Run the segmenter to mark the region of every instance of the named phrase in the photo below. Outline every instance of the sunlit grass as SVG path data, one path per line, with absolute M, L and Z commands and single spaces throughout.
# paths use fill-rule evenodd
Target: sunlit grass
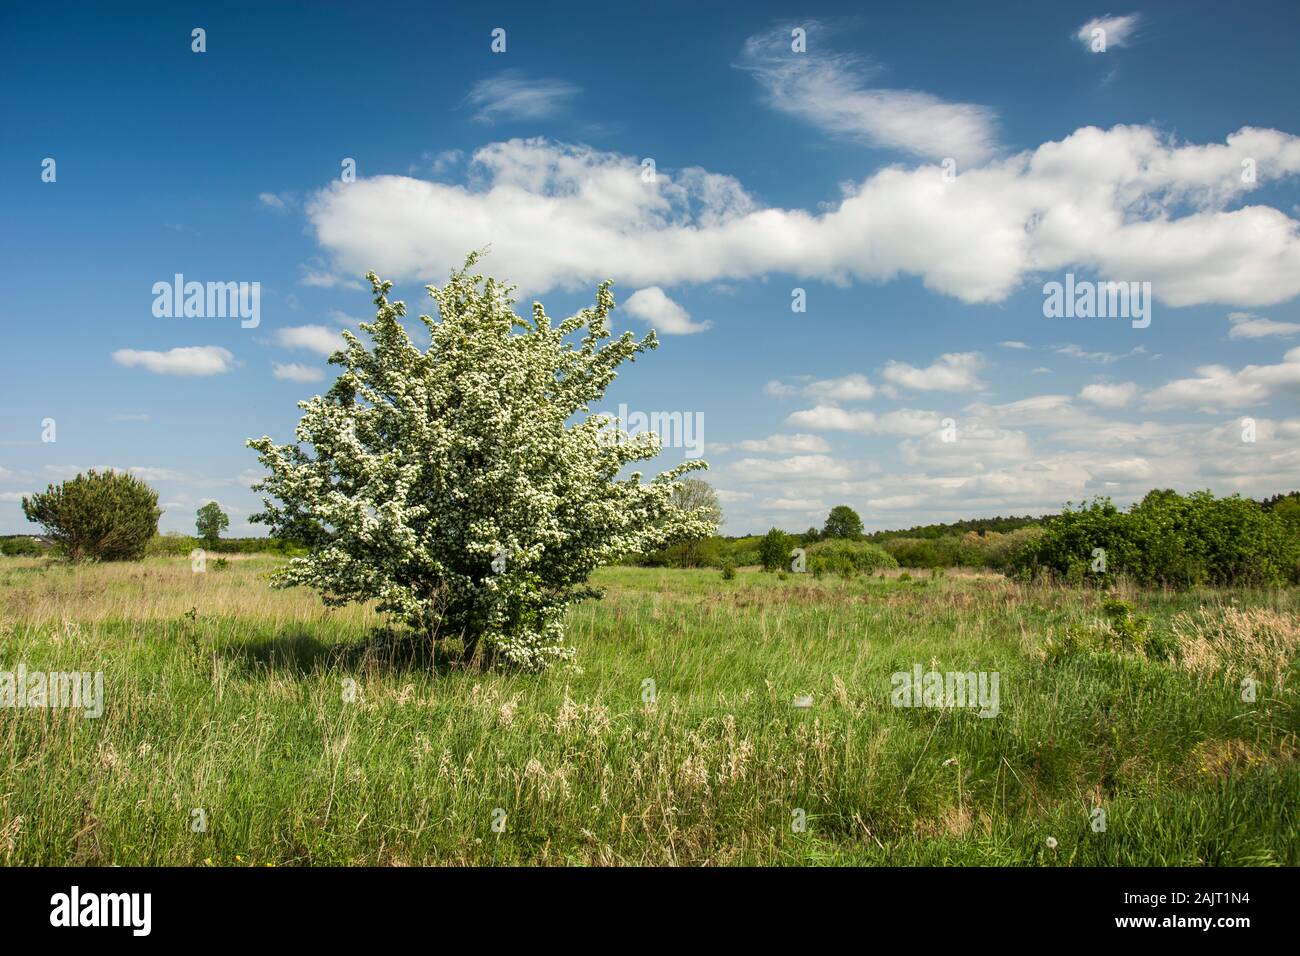
M 1300 593 L 1292 591 L 1125 595 L 1186 653 L 1164 662 L 1098 645 L 1055 654 L 1050 641 L 1068 627 L 1101 630 L 1100 595 L 971 575 L 815 579 L 744 570 L 730 582 L 716 572 L 606 568 L 595 577 L 608 596 L 573 609 L 570 629 L 578 666 L 538 675 L 481 671 L 457 657 L 454 644 L 417 650 L 381 632 L 384 621 L 369 608 L 324 609 L 312 592 L 270 590 L 271 557 L 240 557 L 196 575 L 183 558 L 72 568 L 35 559 L 0 559 L 0 669 L 105 671 L 104 717 L 92 721 L 67 711 L 0 709 L 0 861 L 12 864 L 692 864 L 925 863 L 1081 865 L 1300 863 L 1296 669 Z M 890 674 L 918 663 L 931 670 L 998 671 L 1002 677 L 1000 714 L 890 706 Z M 1259 680 L 1255 702 L 1242 701 L 1241 676 Z M 1106 811 L 1106 832 L 1091 829 L 1096 806 Z M 791 829 L 799 810 L 808 821 L 804 833 Z M 792 707 L 798 695 L 812 695 L 811 708 Z

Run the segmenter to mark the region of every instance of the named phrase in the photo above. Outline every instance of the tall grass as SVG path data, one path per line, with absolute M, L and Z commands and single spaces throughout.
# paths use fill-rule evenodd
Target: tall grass
M 539 675 L 479 670 L 450 640 L 432 648 L 411 646 L 366 607 L 327 611 L 311 592 L 269 590 L 272 558 L 232 556 L 225 567 L 194 575 L 184 558 L 76 568 L 28 558 L 0 559 L 0 669 L 104 670 L 107 703 L 98 720 L 61 710 L 0 709 L 0 862 L 11 864 L 929 864 L 1158 865 L 1300 864 L 1297 669 L 1300 592 L 1128 593 L 1173 654 L 1165 661 L 1107 644 L 1100 595 L 970 574 L 906 580 L 897 574 L 849 580 L 741 572 L 728 582 L 718 572 L 611 568 L 597 573 L 607 598 L 575 607 L 570 618 L 578 665 Z M 1000 715 L 984 720 L 971 710 L 891 707 L 890 676 L 917 663 L 928 669 L 1000 672 Z M 1062 651 L 1054 642 L 1070 628 L 1100 636 Z M 1242 700 L 1241 677 L 1259 681 L 1255 702 Z M 1092 829 L 1097 806 L 1106 812 L 1105 832 Z

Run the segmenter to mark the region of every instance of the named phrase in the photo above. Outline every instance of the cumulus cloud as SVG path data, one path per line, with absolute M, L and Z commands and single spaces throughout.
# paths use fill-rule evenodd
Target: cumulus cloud
M 313 266 L 305 265 L 299 283 L 305 286 L 320 288 L 338 288 L 361 289 L 362 287 L 359 281 L 324 270 Z M 368 268 L 360 270 L 364 275 Z
M 735 503 L 749 500 L 754 497 L 751 492 L 747 492 L 728 489 L 718 488 L 716 492 L 719 501 L 723 503 Z
M 942 355 L 932 364 L 925 368 L 918 368 L 905 362 L 891 361 L 886 365 L 883 374 L 886 379 L 899 386 L 916 390 L 963 391 L 978 390 L 984 387 L 977 374 L 984 364 L 982 356 L 978 353 L 947 353 Z
M 771 479 L 777 480 L 847 478 L 853 473 L 848 465 L 826 455 L 797 455 L 781 459 L 767 459 L 747 458 L 738 460 L 730 466 L 730 473 L 741 480 L 752 481 Z
M 1023 432 L 993 427 L 963 425 L 957 428 L 955 439 L 950 440 L 943 432 L 936 430 L 915 439 L 908 439 L 899 444 L 900 457 L 905 464 L 924 467 L 932 471 L 982 471 L 995 464 L 1022 461 L 1030 457 L 1031 449 L 1029 439 Z
M 746 440 L 736 443 L 734 447 L 738 450 L 753 453 L 789 454 L 811 452 L 818 453 L 830 451 L 830 445 L 825 439 L 815 435 L 799 433 L 800 434 L 774 434 L 764 439 Z
M 1254 188 L 1300 171 L 1300 138 L 1272 130 L 1242 129 L 1222 144 L 1181 145 L 1145 126 L 1118 126 L 1108 130 L 1086 127 L 1056 142 L 961 173 L 949 183 L 937 166 L 886 167 L 846 190 L 844 197 L 821 212 L 760 206 L 735 178 L 698 169 L 660 171 L 648 179 L 636 158 L 537 139 L 496 142 L 475 152 L 463 185 L 388 175 L 331 185 L 314 195 L 307 212 L 318 241 L 334 260 L 334 273 L 358 275 L 373 267 L 393 280 L 441 280 L 472 249 L 491 244 L 495 270 L 530 292 L 592 285 L 606 277 L 641 287 L 755 278 L 778 272 L 835 282 L 884 281 L 913 274 L 930 290 L 970 302 L 1001 302 L 1030 275 L 1090 271 L 1108 279 L 1151 282 L 1157 300 L 1172 307 L 1217 302 L 1245 308 L 1276 303 L 1300 294 L 1300 227 L 1282 211 L 1260 204 L 1229 208 Z M 1242 182 L 1241 160 L 1256 160 L 1256 182 Z M 339 280 L 315 271 L 308 274 L 321 283 Z
M 801 498 L 769 498 L 762 502 L 764 507 L 779 511 L 804 513 L 811 512 L 820 512 L 828 510 L 828 505 L 819 499 Z
M 233 354 L 224 348 L 213 346 L 175 347 L 165 352 L 124 349 L 117 350 L 112 354 L 113 362 L 126 367 L 142 367 L 156 374 L 187 376 L 207 376 L 229 372 L 233 366 Z
M 766 393 L 775 397 L 790 397 L 802 395 L 832 402 L 870 400 L 876 393 L 876 387 L 861 373 L 853 373 L 843 377 L 817 380 L 808 379 L 797 384 L 788 384 L 778 380 L 770 381 L 763 387 Z
M 813 21 L 798 25 L 806 31 L 806 51 L 792 51 L 792 27 L 785 27 L 751 37 L 745 43 L 739 66 L 751 72 L 764 90 L 768 104 L 834 134 L 855 138 L 874 146 L 935 160 L 952 157 L 962 166 L 978 164 L 995 152 L 997 139 L 995 111 L 984 106 L 948 102 L 923 91 L 883 88 L 872 84 L 881 69 L 852 55 L 829 51 L 827 31 L 819 22 Z
M 694 334 L 708 329 L 713 324 L 709 321 L 694 323 L 687 310 L 671 298 L 657 285 L 635 291 L 623 304 L 623 308 L 630 316 L 644 321 L 661 334 L 672 335 Z
M 328 357 L 345 346 L 344 340 L 339 332 L 322 325 L 305 325 L 281 328 L 276 333 L 276 341 L 282 346 L 289 348 L 302 349 L 314 352 L 322 356 Z
M 1223 365 L 1208 365 L 1197 368 L 1195 377 L 1176 380 L 1152 391 L 1147 397 L 1148 404 L 1155 408 L 1183 408 L 1214 412 L 1259 404 L 1278 392 L 1300 393 L 1300 346 L 1287 352 L 1279 365 L 1248 365 L 1236 372 Z
M 1137 394 L 1140 388 L 1134 383 L 1096 383 L 1085 386 L 1081 391 L 1079 397 L 1084 400 L 1106 408 L 1119 408 L 1129 403 Z
M 324 373 L 320 369 L 299 363 L 285 363 L 273 362 L 273 377 L 278 380 L 286 380 L 301 383 L 305 383 L 321 381 L 324 377 Z
M 850 411 L 831 405 L 820 405 L 813 408 L 793 412 L 785 421 L 789 425 L 823 431 L 839 431 L 889 435 L 917 435 L 937 430 L 942 422 L 942 416 L 934 412 L 910 409 L 903 409 L 881 414 L 866 410 Z
M 505 71 L 499 75 L 481 80 L 473 85 L 465 100 L 466 105 L 476 110 L 472 117 L 475 122 L 492 123 L 501 120 L 530 120 L 546 118 L 558 112 L 564 104 L 580 91 L 579 87 L 558 79 L 531 79 L 517 71 Z
M 1078 28 L 1074 36 L 1087 50 L 1097 53 L 1104 52 L 1108 49 L 1126 46 L 1134 37 L 1140 18 L 1138 14 L 1115 16 L 1109 14 L 1091 19 Z
M 1268 337 L 1291 337 L 1300 331 L 1300 324 L 1288 322 L 1279 322 L 1247 312 L 1234 312 L 1228 316 L 1231 326 L 1229 339 L 1252 339 Z

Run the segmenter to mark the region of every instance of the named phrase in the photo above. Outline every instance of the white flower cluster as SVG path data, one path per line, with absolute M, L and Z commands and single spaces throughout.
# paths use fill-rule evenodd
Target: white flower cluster
M 707 510 L 681 511 L 670 504 L 672 481 L 706 463 L 690 460 L 644 484 L 639 473 L 619 478 L 623 465 L 659 454 L 659 437 L 650 432 L 613 444 L 600 435 L 609 418 L 589 413 L 588 404 L 600 399 L 623 361 L 657 346 L 653 331 L 638 343 L 629 331 L 609 342 L 610 282 L 598 287 L 596 304 L 554 326 L 538 302 L 527 320 L 513 312 L 512 288 L 471 272 L 477 253 L 442 288 L 428 287 L 440 317 L 420 316 L 432 339 L 427 351 L 415 346 L 402 323 L 406 305 L 386 299 L 392 285 L 370 274 L 378 312 L 374 322 L 359 326 L 374 342 L 370 349 L 348 331 L 345 348 L 329 360 L 345 368 L 327 394 L 298 404 L 304 410 L 293 444 L 276 446 L 268 436 L 248 442 L 271 473 L 254 488 L 269 493 L 260 519 L 278 535 L 305 541 L 312 550 L 275 575 L 276 586 L 310 585 L 332 606 L 371 599 L 421 633 L 461 637 L 525 668 L 538 669 L 574 653 L 564 642 L 566 606 L 594 593 L 584 585 L 592 570 L 619 557 L 714 532 Z

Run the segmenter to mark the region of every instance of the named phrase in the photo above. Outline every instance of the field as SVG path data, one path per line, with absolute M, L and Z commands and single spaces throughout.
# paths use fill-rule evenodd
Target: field
M 539 675 L 481 670 L 449 640 L 430 650 L 392 635 L 369 608 L 325 609 L 310 591 L 271 591 L 265 580 L 280 558 L 240 555 L 197 575 L 182 558 L 72 567 L 37 558 L 0 559 L 0 669 L 104 671 L 105 708 L 96 720 L 65 709 L 0 709 L 0 864 L 163 865 L 699 864 L 1300 865 L 1299 697 L 1300 590 L 1121 594 L 1147 617 L 1158 654 L 1123 645 L 1102 614 L 1103 594 L 1020 584 L 992 575 L 830 578 L 742 571 L 732 581 L 711 570 L 602 569 L 594 579 L 608 594 L 571 612 L 575 665 Z M 972 708 L 891 706 L 891 673 L 922 669 L 999 674 L 999 714 L 984 719 Z M 1255 700 L 1243 700 L 1242 679 L 1257 681 Z

